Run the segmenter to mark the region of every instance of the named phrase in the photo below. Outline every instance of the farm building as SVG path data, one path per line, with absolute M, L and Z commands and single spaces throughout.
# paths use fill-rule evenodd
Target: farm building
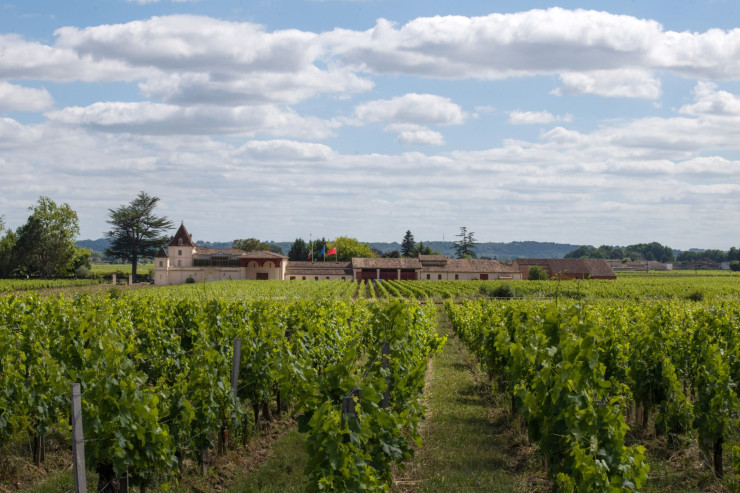
M 154 278 L 157 285 L 184 284 L 189 279 L 198 282 L 230 279 L 237 280 L 345 280 L 425 280 L 429 281 L 452 280 L 526 280 L 529 266 L 540 265 L 552 276 L 559 273 L 565 278 L 615 279 L 615 274 L 605 261 L 586 259 L 519 259 L 510 265 L 493 260 L 479 259 L 455 259 L 440 255 L 423 255 L 418 258 L 354 258 L 349 262 L 324 262 L 288 261 L 288 257 L 269 251 L 246 252 L 236 249 L 214 249 L 195 245 L 185 226 L 181 225 L 165 249 L 161 248 L 155 259 Z
M 246 252 L 235 249 L 215 249 L 196 246 L 186 228 L 182 223 L 175 235 L 171 239 L 166 250 L 162 247 L 155 258 L 154 279 L 156 285 L 166 285 L 183 284 L 190 278 L 197 282 L 232 279 L 237 280 L 283 280 L 289 257 L 268 251 Z
M 616 275 L 612 269 L 606 261 L 602 259 L 516 259 L 512 265 L 521 273 L 523 279 L 528 279 L 529 268 L 533 266 L 538 266 L 544 269 L 550 277 L 560 276 L 563 279 L 607 279 L 612 280 L 616 279 Z

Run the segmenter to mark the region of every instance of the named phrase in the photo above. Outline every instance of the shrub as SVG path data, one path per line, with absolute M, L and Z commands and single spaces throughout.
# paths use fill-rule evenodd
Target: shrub
M 197 282 L 192 278 L 192 277 L 188 277 L 185 282 L 187 284 L 193 284 Z
M 484 284 L 480 286 L 479 292 L 484 296 L 492 298 L 515 298 L 515 292 L 511 285 L 507 283 L 503 284 L 494 285 L 488 284 Z
M 528 279 L 533 281 L 538 280 L 546 280 L 549 278 L 548 274 L 546 270 L 539 266 L 530 266 L 528 272 Z
M 686 299 L 698 302 L 703 301 L 704 297 L 704 293 L 701 291 L 697 290 L 690 293 L 686 296 Z
M 739 260 L 735 260 L 730 262 L 729 266 L 731 270 L 736 272 L 739 271 L 740 271 L 740 262 Z
M 90 269 L 85 266 L 80 266 L 75 269 L 75 276 L 78 278 L 82 279 L 86 279 L 91 277 L 91 273 Z

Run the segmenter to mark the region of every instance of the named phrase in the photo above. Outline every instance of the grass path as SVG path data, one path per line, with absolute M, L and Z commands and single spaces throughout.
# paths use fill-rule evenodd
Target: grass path
M 440 306 L 439 333 L 449 337 L 442 353 L 434 357 L 427 372 L 425 394 L 427 417 L 422 426 L 423 446 L 417 450 L 414 458 L 405 464 L 405 470 L 394 473 L 393 493 L 438 492 L 522 492 L 551 491 L 551 486 L 544 478 L 543 469 L 528 444 L 519 419 L 512 419 L 508 411 L 508 402 L 498 402 L 490 390 L 490 384 L 473 359 L 457 338 L 452 335 L 448 318 Z M 274 492 L 287 493 L 304 491 L 306 483 L 303 473 L 307 460 L 303 447 L 304 436 L 294 430 L 278 439 L 267 460 L 249 475 L 238 480 L 228 492 Z
M 517 419 L 512 420 L 504 402 L 497 402 L 485 375 L 481 374 L 475 361 L 452 332 L 446 315 L 440 308 L 439 333 L 449 335 L 444 351 L 433 359 L 427 377 L 425 396 L 428 413 L 422 429 L 423 445 L 414 458 L 395 477 L 393 492 L 473 492 L 477 491 L 496 492 L 516 492 L 549 491 L 552 487 L 545 481 L 540 462 L 535 458 Z

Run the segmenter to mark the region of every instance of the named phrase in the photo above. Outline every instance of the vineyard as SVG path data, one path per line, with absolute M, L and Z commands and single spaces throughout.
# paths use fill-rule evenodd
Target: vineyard
M 491 377 L 497 390 L 510 396 L 512 409 L 521 414 L 530 438 L 541 449 L 549 478 L 563 491 L 612 491 L 637 490 L 647 483 L 648 472 L 643 445 L 626 445 L 626 432 L 634 427 L 644 435 L 664 436 L 677 451 L 695 437 L 706 463 L 720 480 L 724 478 L 725 457 L 730 455 L 733 477 L 724 484 L 734 490 L 738 488 L 736 472 L 740 469 L 740 448 L 737 441 L 739 408 L 736 383 L 740 380 L 740 304 L 734 301 L 707 306 L 674 302 L 639 303 L 635 301 L 556 305 L 551 303 L 470 301 L 459 305 L 445 304 L 456 333 L 465 342 Z
M 152 290 L 117 298 L 88 296 L 41 298 L 35 295 L 5 297 L 0 302 L 0 445 L 24 435 L 32 437 L 34 462 L 44 461 L 44 436 L 70 422 L 70 384 L 80 383 L 85 458 L 89 468 L 100 474 L 96 491 L 115 491 L 123 478 L 132 484 L 162 488 L 176 481 L 184 458 L 193 458 L 206 470 L 209 453 L 247 441 L 275 406 L 279 412 L 291 405 L 310 448 L 309 490 L 387 490 L 391 465 L 410 456 L 422 410 L 418 401 L 429 356 L 444 342 L 434 334 L 436 310 L 401 301 L 374 303 L 329 301 L 243 301 L 235 291 L 221 299 L 200 299 L 197 290 L 163 293 Z M 238 377 L 232 387 L 234 340 L 241 341 Z
M 617 491 L 650 489 L 654 461 L 643 442 L 658 436 L 674 453 L 697 448 L 705 467 L 715 478 L 707 489 L 739 491 L 740 445 L 738 438 L 740 362 L 740 285 L 734 276 L 631 276 L 612 281 L 444 282 L 393 281 L 373 283 L 347 282 L 231 281 L 103 293 L 45 296 L 35 293 L 0 296 L 0 464 L 28 443 L 28 461 L 42 465 L 49 436 L 61 437 L 70 449 L 77 441 L 83 446 L 90 491 L 118 491 L 129 484 L 161 492 L 180 483 L 186 464 L 194 464 L 205 476 L 216 458 L 245 445 L 259 435 L 262 424 L 280 413 L 295 417 L 307 456 L 304 484 L 307 491 L 389 491 L 395 466 L 411 458 L 421 444 L 419 426 L 425 412 L 421 400 L 428 360 L 444 347 L 444 338 L 436 334 L 439 309 L 490 379 L 488 392 L 505 396 L 516 426 L 522 426 L 552 487 L 559 491 Z M 74 439 L 70 404 L 71 384 L 79 384 L 82 440 Z M 0 477 L 2 489 L 14 488 Z

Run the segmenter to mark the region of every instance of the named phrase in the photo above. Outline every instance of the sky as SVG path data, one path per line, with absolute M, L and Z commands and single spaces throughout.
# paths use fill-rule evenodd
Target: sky
M 97 239 L 110 229 L 108 211 L 131 202 L 141 190 L 160 198 L 156 212 L 186 226 L 195 240 L 222 241 L 251 237 L 272 241 L 347 236 L 364 241 L 400 241 L 409 229 L 417 240 L 454 240 L 463 225 L 481 242 L 540 241 L 596 245 L 625 245 L 655 241 L 679 249 L 740 247 L 740 6 L 734 0 L 582 1 L 294 0 L 69 0 L 0 0 L 0 215 L 11 230 L 25 223 L 31 207 L 42 195 L 71 206 L 79 215 L 80 239 Z

